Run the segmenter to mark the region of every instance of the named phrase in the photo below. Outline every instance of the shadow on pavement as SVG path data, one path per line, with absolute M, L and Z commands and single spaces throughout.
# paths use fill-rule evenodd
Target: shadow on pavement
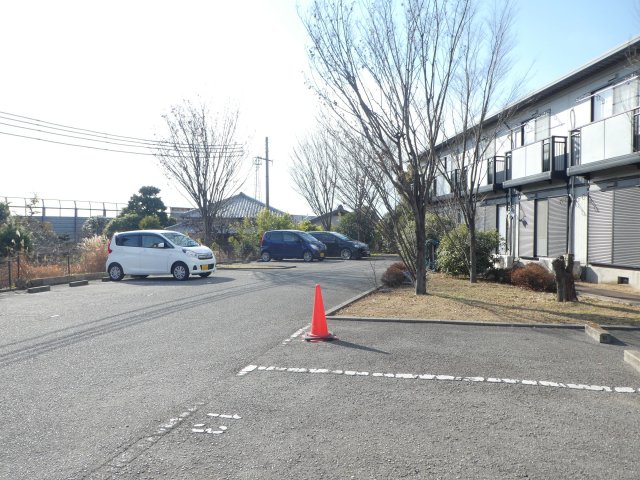
M 377 353 L 381 353 L 387 355 L 390 353 L 370 347 L 349 342 L 338 339 L 336 339 L 333 344 L 349 348 L 374 352 Z

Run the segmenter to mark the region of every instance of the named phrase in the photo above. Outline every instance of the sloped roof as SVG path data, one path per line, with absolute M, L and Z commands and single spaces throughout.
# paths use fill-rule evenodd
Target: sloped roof
M 222 204 L 217 216 L 220 219 L 232 219 L 255 218 L 259 212 L 266 208 L 266 204 L 247 195 L 242 192 L 222 201 Z M 183 218 L 200 218 L 200 213 L 198 209 L 194 209 L 184 213 Z M 269 211 L 275 215 L 285 215 L 285 212 L 274 208 L 270 206 Z

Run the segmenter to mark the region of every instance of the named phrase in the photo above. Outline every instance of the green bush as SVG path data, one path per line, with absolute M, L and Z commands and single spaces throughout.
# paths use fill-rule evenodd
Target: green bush
M 87 238 L 97 235 L 101 235 L 110 220 L 104 216 L 92 216 L 85 221 L 82 226 L 82 237 Z
M 511 283 L 514 285 L 536 291 L 545 292 L 556 292 L 555 278 L 552 272 L 551 272 L 541 265 L 536 263 L 530 263 L 525 266 L 513 269 L 511 276 Z
M 139 224 L 139 228 L 144 230 L 148 230 L 161 229 L 163 228 L 160 218 L 156 215 L 147 215 L 140 220 Z
M 452 275 L 470 275 L 468 262 L 467 261 L 470 249 L 470 243 L 468 231 L 466 225 L 459 225 L 442 237 L 437 252 L 437 269 Z M 500 238 L 498 232 L 494 230 L 485 232 L 480 231 L 476 232 L 476 272 L 481 274 L 488 270 L 493 264 L 493 257 L 500 244 Z
M 29 250 L 32 244 L 31 233 L 21 225 L 9 218 L 6 223 L 0 225 L 0 257 L 5 256 L 13 252 Z
M 256 217 L 255 222 L 245 217 L 241 223 L 235 223 L 232 227 L 236 232 L 230 237 L 229 242 L 233 250 L 235 257 L 244 260 L 249 260 L 258 258 L 260 251 L 260 243 L 263 233 L 270 230 L 293 229 L 296 227 L 289 214 L 281 215 L 274 215 L 264 208 Z
M 125 231 L 138 230 L 141 218 L 140 216 L 134 213 L 130 213 L 115 218 L 110 221 L 105 228 L 104 233 L 107 237 L 111 237 L 115 232 L 121 232 Z

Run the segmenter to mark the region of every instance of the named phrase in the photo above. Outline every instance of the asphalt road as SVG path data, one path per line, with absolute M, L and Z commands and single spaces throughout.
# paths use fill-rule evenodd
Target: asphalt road
M 388 260 L 312 263 L 280 262 L 297 267 L 289 270 L 219 271 L 210 278 L 177 283 L 167 278 L 98 283 L 76 288 L 60 286 L 42 294 L 0 293 L 0 479 L 302 478 L 637 478 L 636 456 L 640 440 L 640 376 L 622 360 L 624 348 L 640 344 L 639 332 L 621 332 L 615 345 L 598 345 L 580 330 L 465 326 L 416 322 L 363 322 L 330 320 L 329 328 L 340 338 L 334 342 L 304 343 L 300 336 L 310 321 L 315 283 L 321 283 L 326 310 L 371 287 Z

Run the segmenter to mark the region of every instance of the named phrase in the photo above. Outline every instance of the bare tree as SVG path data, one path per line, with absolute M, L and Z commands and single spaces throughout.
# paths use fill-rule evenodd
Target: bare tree
M 368 173 L 368 168 L 371 164 L 373 153 L 361 136 L 352 136 L 349 131 L 333 132 L 339 140 L 341 152 L 337 166 L 338 173 L 337 184 L 337 190 L 340 201 L 355 213 L 359 222 L 364 221 L 374 221 L 378 219 L 377 211 L 378 197 L 374 181 Z
M 511 5 L 507 2 L 501 10 L 494 10 L 485 24 L 471 23 L 464 33 L 464 40 L 460 48 L 461 56 L 458 70 L 453 80 L 448 101 L 450 122 L 445 130 L 451 129 L 456 134 L 445 141 L 443 152 L 449 160 L 448 169 L 441 161 L 438 165 L 439 172 L 450 186 L 453 206 L 467 227 L 469 251 L 462 249 L 470 274 L 470 283 L 477 283 L 476 232 L 477 205 L 482 200 L 479 187 L 488 180 L 488 166 L 493 166 L 496 140 L 505 134 L 505 125 L 511 113 L 509 109 L 498 106 L 498 102 L 508 105 L 513 99 L 516 89 L 506 90 L 507 69 L 510 64 L 509 54 L 512 47 L 510 32 L 513 18 Z M 498 109 L 501 113 L 489 118 Z M 478 15 L 474 10 L 472 19 Z
M 215 118 L 211 117 L 208 107 L 203 103 L 195 105 L 186 100 L 182 105 L 173 106 L 169 114 L 164 116 L 168 131 L 167 135 L 156 155 L 167 176 L 176 180 L 194 202 L 201 214 L 204 240 L 206 244 L 210 243 L 215 232 L 215 221 L 219 211 L 224 205 L 224 201 L 237 192 L 246 178 L 242 171 L 243 164 L 246 157 L 244 145 L 237 140 L 237 133 L 239 115 L 237 111 L 226 111 Z
M 310 60 L 315 73 L 314 87 L 326 104 L 341 122 L 364 137 L 374 154 L 370 166 L 372 178 L 383 179 L 382 185 L 390 184 L 400 203 L 411 211 L 415 252 L 401 250 L 400 254 L 414 276 L 416 294 L 426 294 L 425 241 L 425 219 L 438 158 L 436 148 L 441 138 L 447 95 L 461 58 L 461 49 L 471 17 L 470 0 L 408 0 L 402 3 L 390 0 L 349 4 L 344 0 L 315 0 L 303 20 L 311 41 Z
M 293 163 L 290 169 L 290 174 L 296 189 L 306 200 L 314 213 L 321 218 L 322 225 L 325 230 L 331 230 L 331 219 L 336 193 L 336 186 L 338 171 L 336 167 L 338 151 L 339 146 L 333 137 L 326 132 L 318 132 L 301 141 L 293 153 Z

